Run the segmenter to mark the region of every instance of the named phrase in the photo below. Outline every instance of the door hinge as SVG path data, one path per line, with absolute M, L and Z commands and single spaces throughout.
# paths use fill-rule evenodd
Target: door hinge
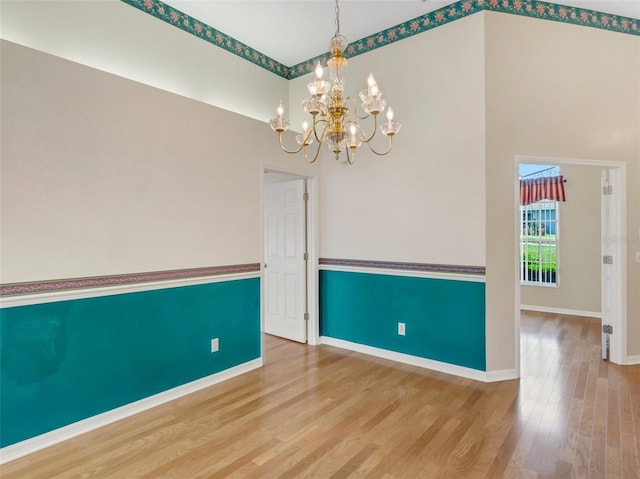
M 305 321 L 309 321 L 309 313 L 307 312 L 308 313 L 304 313 L 304 319 Z
M 612 195 L 613 193 L 613 189 L 612 185 L 605 185 L 607 186 L 603 186 L 603 195 Z
M 602 327 L 604 335 L 605 334 L 613 334 L 613 327 L 610 325 L 603 325 Z
M 603 264 L 608 265 L 612 265 L 613 263 L 613 257 L 610 255 L 607 255 L 603 256 Z
M 303 199 L 305 202 L 309 200 L 309 194 L 305 192 L 303 195 Z
M 309 256 L 308 253 L 305 252 L 303 257 L 304 261 L 308 261 L 309 260 Z

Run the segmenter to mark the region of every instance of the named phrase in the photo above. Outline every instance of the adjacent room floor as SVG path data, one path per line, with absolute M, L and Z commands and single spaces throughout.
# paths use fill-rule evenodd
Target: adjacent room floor
M 601 360 L 599 321 L 587 318 L 522 312 L 522 380 L 485 384 L 325 346 L 311 347 L 266 336 L 265 367 L 2 466 L 0 473 L 3 479 L 28 478 L 167 478 L 186 479 L 227 477 L 250 478 L 349 478 L 503 478 L 640 478 L 639 448 L 640 436 L 640 366 L 621 367 Z

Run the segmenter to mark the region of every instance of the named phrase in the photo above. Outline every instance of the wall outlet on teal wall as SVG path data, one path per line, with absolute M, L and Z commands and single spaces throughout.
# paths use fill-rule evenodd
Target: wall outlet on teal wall
M 398 335 L 403 336 L 406 334 L 405 323 L 401 322 L 398 322 Z
M 219 351 L 219 338 L 215 338 L 211 340 L 211 352 L 213 353 Z

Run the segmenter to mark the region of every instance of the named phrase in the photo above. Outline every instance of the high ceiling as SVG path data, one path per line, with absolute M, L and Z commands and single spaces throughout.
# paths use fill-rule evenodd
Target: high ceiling
M 285 65 L 291 66 L 326 52 L 328 40 L 335 33 L 335 2 L 331 0 L 164 0 L 165 3 L 248 45 Z M 350 41 L 354 41 L 456 2 L 448 0 L 340 0 L 340 32 Z M 640 0 L 563 0 L 559 2 L 549 2 L 599 11 L 612 14 L 640 19 Z

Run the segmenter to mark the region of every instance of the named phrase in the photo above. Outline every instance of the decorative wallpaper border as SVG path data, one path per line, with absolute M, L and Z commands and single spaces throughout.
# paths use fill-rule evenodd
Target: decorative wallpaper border
M 289 78 L 289 68 L 264 54 L 218 30 L 158 0 L 120 0 L 130 5 L 186 32 L 198 37 L 271 72 L 284 78 Z
M 319 258 L 319 264 L 329 266 L 344 266 L 362 268 L 382 269 L 402 271 L 438 273 L 460 274 L 481 275 L 485 275 L 487 269 L 483 266 L 453 265 L 419 263 L 393 262 L 366 260 Z
M 95 277 L 54 280 L 47 281 L 6 284 L 0 285 L 0 296 L 11 296 L 85 289 L 92 288 L 127 285 L 163 281 L 183 279 L 188 279 L 231 274 L 260 272 L 260 263 L 238 265 L 220 266 L 188 269 L 141 273 Z
M 463 0 L 458 2 L 397 25 L 382 31 L 352 42 L 348 44 L 345 53 L 345 58 L 351 58 L 424 32 L 484 10 L 484 0 Z M 325 64 L 331 55 L 327 53 L 300 63 L 291 67 L 289 80 L 313 71 L 318 60 Z
M 426 31 L 484 10 L 511 14 L 601 29 L 627 34 L 640 35 L 640 20 L 576 7 L 565 6 L 536 0 L 462 0 L 351 43 L 347 47 L 345 54 L 347 58 L 353 57 Z M 328 53 L 313 58 L 290 67 L 284 65 L 245 44 L 166 4 L 159 0 L 121 0 L 121 1 L 230 52 L 285 79 L 293 79 L 313 71 L 318 60 L 325 62 L 329 57 Z

